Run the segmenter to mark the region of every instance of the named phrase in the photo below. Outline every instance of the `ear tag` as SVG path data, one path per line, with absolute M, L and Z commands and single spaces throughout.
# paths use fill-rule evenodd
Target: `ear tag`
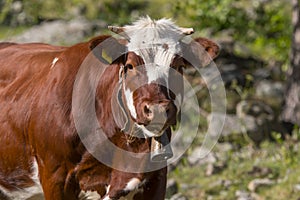
M 113 60 L 112 59 L 106 51 L 106 50 L 103 49 L 101 55 L 101 57 L 107 61 L 108 63 L 112 63 Z

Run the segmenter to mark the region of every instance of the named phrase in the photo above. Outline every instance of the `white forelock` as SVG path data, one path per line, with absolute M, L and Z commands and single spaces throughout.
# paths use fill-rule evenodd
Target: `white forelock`
M 170 19 L 165 19 L 165 18 L 158 20 L 152 20 L 149 16 L 141 18 L 135 22 L 131 25 L 124 26 L 125 33 L 130 39 L 130 40 L 127 46 L 129 51 L 135 51 L 139 49 L 143 49 L 157 47 L 167 43 L 169 50 L 176 52 L 178 46 L 177 44 L 179 40 L 183 37 L 183 33 L 181 32 L 179 27 Z
M 130 39 L 127 45 L 129 51 L 135 52 L 138 55 L 144 60 L 145 65 L 148 79 L 148 84 L 161 78 L 166 79 L 168 78 L 169 70 L 170 65 L 175 55 L 181 53 L 181 50 L 179 41 L 184 35 L 179 28 L 171 19 L 167 19 L 153 20 L 149 16 L 142 18 L 130 25 L 125 26 L 124 29 L 126 34 Z

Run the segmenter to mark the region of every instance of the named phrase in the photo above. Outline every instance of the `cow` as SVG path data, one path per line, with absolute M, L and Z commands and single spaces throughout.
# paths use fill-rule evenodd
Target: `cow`
M 101 35 L 84 42 L 68 47 L 37 43 L 20 44 L 14 43 L 0 43 L 0 199 L 36 199 L 43 198 L 48 200 L 98 199 L 111 200 L 124 199 L 147 200 L 161 200 L 165 197 L 167 171 L 166 160 L 168 156 L 153 164 L 153 170 L 147 168 L 151 163 L 151 149 L 157 138 L 168 141 L 171 137 L 171 127 L 177 125 L 181 99 L 175 98 L 182 92 L 181 79 L 184 67 L 192 65 L 186 58 L 189 53 L 204 66 L 217 56 L 219 49 L 217 44 L 205 38 L 197 38 L 191 43 L 181 40 L 195 31 L 191 28 L 180 28 L 170 19 L 153 20 L 149 17 L 143 17 L 132 24 L 122 27 L 110 26 L 109 29 L 117 35 Z M 89 132 L 90 120 L 84 109 L 90 108 L 95 111 L 95 119 L 99 126 L 93 134 Z M 132 162 L 118 152 L 108 148 L 109 144 L 137 156 L 137 162 Z M 195 43 L 202 46 L 206 55 L 195 51 Z M 84 142 L 86 138 L 95 145 L 91 148 Z M 102 135 L 99 140 L 97 134 Z

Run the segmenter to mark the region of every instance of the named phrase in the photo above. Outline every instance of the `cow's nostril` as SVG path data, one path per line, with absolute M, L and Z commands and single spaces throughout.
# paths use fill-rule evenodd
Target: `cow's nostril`
M 152 112 L 149 106 L 146 104 L 144 107 L 144 112 L 146 115 L 147 116 L 151 114 Z
M 144 116 L 147 122 L 149 122 L 153 120 L 154 116 L 154 112 L 152 107 L 147 104 L 146 103 L 143 109 L 144 115 Z

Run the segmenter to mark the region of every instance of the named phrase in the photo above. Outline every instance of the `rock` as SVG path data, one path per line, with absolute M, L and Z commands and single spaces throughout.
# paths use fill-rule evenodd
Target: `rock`
M 192 155 L 189 155 L 187 159 L 190 165 L 202 165 L 210 163 L 214 163 L 218 160 L 217 159 L 215 155 L 213 152 L 208 153 L 204 158 L 202 156 L 203 154 L 201 150 L 201 147 L 196 147 L 191 154 Z
M 245 191 L 237 190 L 235 194 L 237 199 L 238 200 L 260 200 L 262 199 L 258 194 L 254 193 L 250 193 Z
M 261 101 L 257 100 L 245 100 L 238 103 L 236 107 L 236 115 L 232 114 L 214 113 L 213 114 L 217 118 L 221 119 L 225 117 L 225 122 L 220 136 L 229 136 L 235 134 L 247 134 L 254 142 L 258 144 L 265 139 L 269 137 L 269 133 L 274 129 L 274 123 L 275 115 L 271 107 L 265 103 Z M 207 119 L 209 123 L 210 122 L 212 114 L 210 114 Z
M 184 194 L 179 193 L 174 195 L 168 200 L 188 200 L 188 198 L 183 195 Z
M 220 179 L 216 181 L 211 183 L 209 186 L 211 188 L 223 188 L 227 189 L 233 184 L 231 180 L 228 180 Z
M 60 20 L 48 22 L 44 22 L 40 25 L 35 26 L 26 31 L 22 34 L 12 38 L 10 38 L 10 41 L 23 43 L 32 42 L 41 42 L 53 44 L 57 45 L 66 44 L 74 44 L 83 41 L 86 37 L 90 35 L 97 29 L 104 28 L 105 24 L 99 21 L 97 22 L 91 22 L 83 18 L 79 18 L 68 21 Z
M 166 196 L 168 198 L 169 198 L 178 192 L 178 185 L 176 181 L 174 180 L 176 179 L 168 179 L 167 181 Z
M 258 187 L 265 186 L 269 186 L 274 184 L 276 182 L 267 178 L 263 178 L 265 179 L 255 179 L 251 181 L 248 185 L 248 189 L 253 192 L 255 192 L 256 191 Z
M 238 116 L 231 114 L 227 114 L 227 115 L 219 113 L 214 113 L 214 115 L 221 115 L 225 115 L 225 121 L 224 126 L 221 133 L 222 136 L 228 136 L 235 133 L 241 133 L 251 131 L 257 131 L 258 129 L 258 127 L 255 121 L 255 118 L 251 116 L 247 115 L 242 118 L 239 118 Z M 208 116 L 208 121 L 210 121 L 211 115 Z M 222 118 L 221 116 L 219 117 Z
M 226 86 L 230 85 L 233 81 L 238 81 L 236 82 L 240 85 L 244 85 L 245 79 L 245 75 L 239 70 L 237 65 L 235 64 L 228 64 L 226 65 L 222 65 L 221 70 L 221 76 L 223 81 Z
M 258 100 L 243 100 L 237 104 L 236 109 L 237 116 L 242 119 L 246 117 L 248 119 L 250 115 L 254 120 L 254 122 L 257 128 L 256 130 L 254 129 L 255 130 L 248 129 L 247 132 L 249 136 L 254 142 L 259 143 L 263 140 L 267 138 L 269 138 L 269 134 L 270 134 L 272 130 L 276 130 L 278 125 L 275 128 L 274 124 L 275 116 L 273 109 L 267 104 L 262 101 Z
M 267 167 L 263 167 L 253 166 L 252 170 L 247 172 L 247 174 L 255 177 L 265 177 L 272 173 L 272 169 Z
M 300 192 L 300 184 L 296 184 L 295 186 L 294 184 L 294 191 L 296 192 Z
M 264 132 L 270 132 L 271 130 L 269 126 L 270 125 L 269 123 L 273 121 L 275 117 L 274 113 L 271 107 L 265 103 L 261 101 L 255 100 L 249 100 L 245 101 L 246 100 L 239 102 L 236 107 L 237 116 L 240 118 L 244 118 L 246 116 L 251 116 L 255 118 L 255 122 L 257 126 L 259 126 L 260 133 L 265 128 L 269 128 Z
M 269 69 L 265 67 L 266 68 L 259 68 L 254 71 L 253 74 L 255 80 L 263 80 L 271 77 L 271 73 L 270 69 Z
M 249 193 L 245 191 L 237 190 L 235 193 L 235 195 L 237 199 L 238 200 L 254 200 L 254 199 L 251 194 L 252 193 Z
M 205 174 L 206 176 L 210 176 L 214 174 L 220 173 L 226 166 L 226 164 L 224 163 L 218 164 L 208 163 L 208 165 L 207 165 Z
M 256 100 L 244 100 L 242 101 L 241 101 L 237 104 L 236 109 L 237 116 L 241 118 L 248 115 L 258 118 L 260 118 L 264 117 L 266 120 L 271 121 L 275 118 L 274 115 L 274 113 L 271 107 L 267 104 L 262 101 Z
M 261 80 L 263 81 L 259 81 L 256 85 L 255 83 L 255 93 L 257 97 L 264 99 L 274 99 L 280 102 L 284 101 L 283 100 L 284 94 L 284 87 L 283 83 L 279 82 L 275 82 L 270 80 Z
M 227 142 L 222 142 L 224 143 L 220 143 L 216 144 L 215 148 L 219 150 L 217 151 L 227 152 L 233 150 L 233 145 L 231 143 Z
M 22 11 L 23 7 L 22 1 L 16 1 L 12 3 L 11 6 L 11 11 L 14 13 L 20 13 Z
M 227 189 L 232 185 L 232 181 L 230 180 L 223 180 L 223 186 Z
M 206 176 L 210 176 L 214 174 L 215 168 L 214 170 L 214 165 L 211 163 L 207 165 L 205 174 Z

